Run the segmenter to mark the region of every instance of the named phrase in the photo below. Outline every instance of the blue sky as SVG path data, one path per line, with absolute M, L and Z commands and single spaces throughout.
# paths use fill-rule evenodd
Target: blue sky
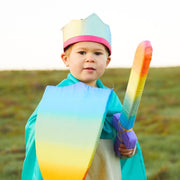
M 128 0 L 124 1 L 120 0 L 109 1 L 101 0 L 93 0 L 89 1 L 79 0 L 64 1 L 56 0 L 8 0 L 4 1 L 0 1 L 0 47 L 1 51 L 0 56 L 0 69 L 61 69 L 65 67 L 60 58 L 62 51 L 62 35 L 61 28 L 71 20 L 85 18 L 89 15 L 94 12 L 106 23 L 110 25 L 112 34 L 112 60 L 109 67 L 131 67 L 133 60 L 136 48 L 141 41 L 146 40 L 150 40 L 153 48 L 153 55 L 151 65 L 152 67 L 167 66 L 180 66 L 180 17 L 179 4 L 178 0 L 173 0 L 169 1 L 165 0 L 153 0 L 149 1 L 145 0 Z

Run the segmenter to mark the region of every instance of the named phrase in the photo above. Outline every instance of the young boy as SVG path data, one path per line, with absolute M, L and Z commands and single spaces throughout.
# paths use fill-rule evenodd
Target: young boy
M 96 14 L 92 14 L 87 18 L 83 20 L 73 20 L 63 28 L 64 53 L 62 53 L 61 57 L 66 67 L 69 67 L 70 73 L 67 78 L 58 85 L 60 87 L 72 85 L 78 82 L 82 82 L 89 86 L 101 88 L 106 88 L 99 79 L 104 73 L 106 68 L 111 60 L 111 36 L 109 26 L 103 23 Z M 140 148 L 137 142 L 137 153 L 131 159 L 122 159 L 120 164 L 120 158 L 116 156 L 113 150 L 113 142 L 116 136 L 115 130 L 112 125 L 112 115 L 121 111 L 121 104 L 115 92 L 113 92 L 109 101 L 107 113 L 98 146 L 90 168 L 87 173 L 86 180 L 105 180 L 136 179 L 145 179 L 145 172 Z M 22 179 L 26 180 L 30 179 L 37 180 L 43 179 L 39 167 L 36 155 L 35 142 L 35 126 L 38 109 L 38 107 L 28 121 L 26 127 L 26 155 L 23 168 Z M 119 149 L 122 156 L 132 156 L 135 149 L 127 149 L 122 143 Z M 139 176 L 136 168 L 133 167 L 139 166 Z

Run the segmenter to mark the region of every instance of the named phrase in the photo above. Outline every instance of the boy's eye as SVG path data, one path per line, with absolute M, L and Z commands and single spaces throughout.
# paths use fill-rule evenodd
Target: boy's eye
M 99 52 L 96 52 L 93 54 L 97 55 L 101 55 L 103 53 Z
M 79 51 L 79 54 L 84 55 L 87 53 L 84 51 Z

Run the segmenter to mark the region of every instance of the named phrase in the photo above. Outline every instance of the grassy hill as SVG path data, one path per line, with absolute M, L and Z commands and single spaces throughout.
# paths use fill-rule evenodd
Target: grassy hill
M 170 68 L 151 68 L 149 72 L 139 109 L 134 129 L 137 135 L 143 152 L 148 180 L 178 180 L 180 165 L 180 139 L 179 141 L 180 133 L 180 67 L 174 67 Z M 68 72 L 60 70 L 58 71 L 0 71 L 0 180 L 19 180 L 21 176 L 21 172 L 25 153 L 24 130 L 27 120 L 38 104 L 44 91 L 45 85 L 56 85 L 67 76 Z M 124 96 L 130 71 L 130 69 L 108 69 L 102 79 L 105 85 L 114 89 L 122 101 Z

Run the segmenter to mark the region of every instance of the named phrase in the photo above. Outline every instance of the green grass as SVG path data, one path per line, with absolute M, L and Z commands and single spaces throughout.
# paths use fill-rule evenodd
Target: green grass
M 180 134 L 180 67 L 171 67 L 167 68 L 151 68 L 148 75 L 141 102 L 139 108 L 134 129 L 137 135 L 143 152 L 148 180 L 178 180 L 180 165 L 179 140 Z M 21 179 L 21 172 L 25 153 L 24 130 L 27 120 L 38 104 L 44 91 L 45 85 L 56 85 L 67 76 L 68 71 L 0 71 L 0 180 L 15 180 Z M 108 69 L 102 78 L 103 83 L 111 88 L 113 88 L 120 98 L 122 102 L 126 89 L 130 71 L 130 69 Z

